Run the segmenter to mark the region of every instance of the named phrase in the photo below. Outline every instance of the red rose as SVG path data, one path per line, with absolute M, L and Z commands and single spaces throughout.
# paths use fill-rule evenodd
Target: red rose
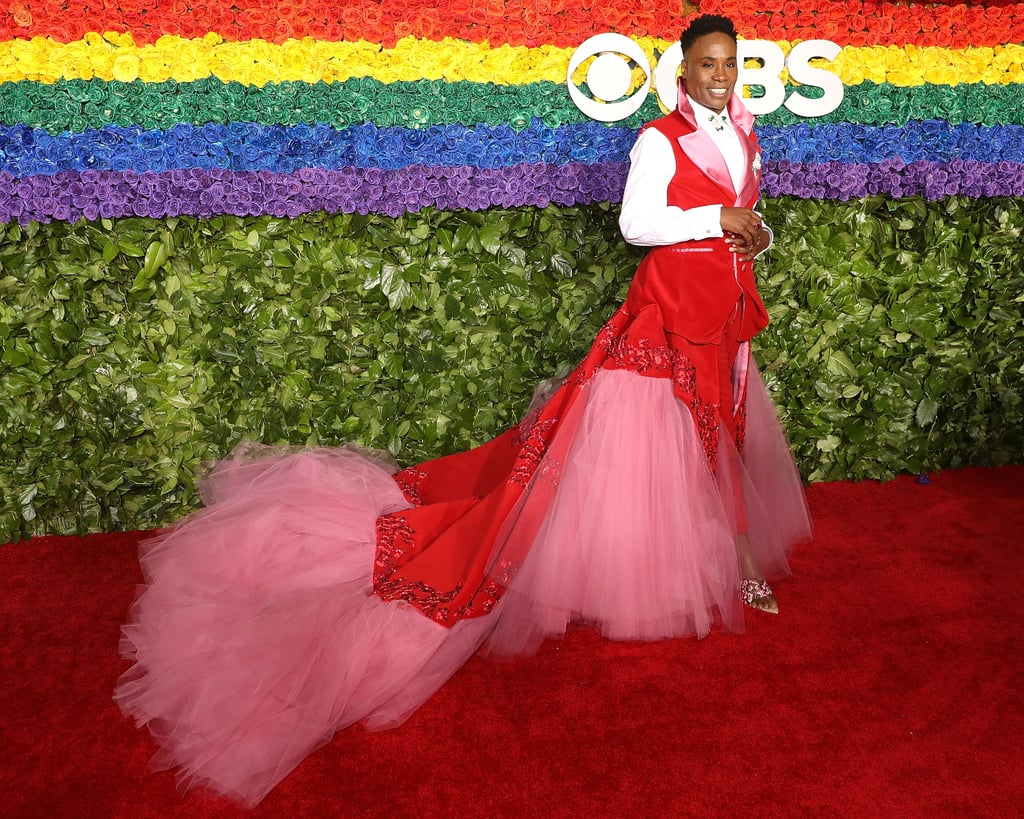
M 606 28 L 613 30 L 620 30 L 623 26 L 628 24 L 628 15 L 626 11 L 619 7 L 615 6 L 606 6 L 600 11 L 603 18 Z
M 870 26 L 872 30 L 879 34 L 891 35 L 895 26 L 894 18 L 890 15 L 883 15 L 879 14 L 873 18 Z
M 867 32 L 860 30 L 850 32 L 848 39 L 849 44 L 854 47 L 863 47 L 867 45 L 869 38 Z

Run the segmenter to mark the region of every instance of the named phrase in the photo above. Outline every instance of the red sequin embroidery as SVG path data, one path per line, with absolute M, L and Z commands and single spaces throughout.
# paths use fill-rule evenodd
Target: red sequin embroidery
M 406 499 L 414 506 L 422 506 L 423 502 L 420 495 L 420 489 L 423 483 L 428 477 L 428 473 L 416 466 L 411 466 L 395 474 L 394 478 Z
M 735 442 L 738 453 L 742 458 L 744 451 L 746 433 L 747 406 L 744 400 L 738 410 L 735 417 Z
M 460 583 L 449 591 L 440 591 L 420 581 L 410 581 L 398 574 L 398 562 L 414 544 L 415 531 L 403 514 L 392 514 L 378 518 L 376 523 L 377 543 L 373 575 L 374 592 L 384 601 L 404 600 L 414 606 L 429 618 L 447 627 L 462 619 L 484 615 L 491 612 L 516 572 L 516 567 L 506 560 L 498 564 L 495 577 L 487 579 L 475 595 L 463 605 L 453 608 L 450 604 L 463 594 L 464 584 Z
M 717 405 L 697 397 L 691 407 L 691 411 L 696 421 L 698 433 L 708 461 L 712 469 L 716 468 L 718 451 L 719 409 Z
M 575 386 L 582 387 L 609 362 L 616 368 L 626 369 L 642 375 L 659 375 L 672 379 L 675 394 L 690 408 L 706 456 L 713 469 L 717 461 L 719 418 L 719 407 L 697 396 L 697 370 L 691 359 L 685 353 L 666 344 L 654 344 L 644 337 L 633 343 L 628 336 L 620 336 L 624 323 L 629 320 L 629 313 L 624 304 L 596 335 L 595 344 L 603 353 L 604 359 L 584 361 L 570 377 Z
M 384 601 L 403 600 L 415 606 L 427 616 L 435 621 L 448 624 L 453 621 L 452 612 L 447 605 L 458 596 L 462 589 L 462 584 L 447 592 L 441 592 L 421 582 L 412 582 L 400 576 L 395 576 L 398 570 L 398 561 L 414 544 L 414 530 L 403 515 L 393 514 L 379 517 L 376 523 L 377 543 L 373 575 L 373 584 L 376 594 Z
M 558 418 L 549 418 L 532 424 L 524 434 L 521 426 L 519 430 L 521 446 L 509 479 L 510 482 L 526 486 L 536 471 L 548 447 L 552 433 L 558 424 Z

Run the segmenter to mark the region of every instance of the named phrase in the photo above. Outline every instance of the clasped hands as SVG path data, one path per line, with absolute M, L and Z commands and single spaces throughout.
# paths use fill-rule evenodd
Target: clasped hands
M 738 253 L 742 261 L 752 261 L 758 253 L 769 247 L 771 240 L 769 232 L 764 229 L 760 215 L 748 208 L 731 208 L 723 207 L 721 211 L 720 223 L 731 252 Z

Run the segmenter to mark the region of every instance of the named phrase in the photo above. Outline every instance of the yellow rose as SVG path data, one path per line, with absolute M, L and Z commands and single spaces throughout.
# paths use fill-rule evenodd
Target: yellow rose
M 159 83 L 164 82 L 172 78 L 172 68 L 160 57 L 159 53 L 153 53 L 140 65 L 139 72 L 139 78 L 145 82 L 152 83 Z
M 322 69 L 318 68 L 317 50 L 306 43 L 289 39 L 279 48 L 280 64 L 280 75 L 284 78 L 291 80 L 299 80 L 311 83 L 318 82 L 322 77 Z
M 113 78 L 119 81 L 127 83 L 139 78 L 139 56 L 135 53 L 125 53 L 117 56 L 114 60 L 111 71 Z

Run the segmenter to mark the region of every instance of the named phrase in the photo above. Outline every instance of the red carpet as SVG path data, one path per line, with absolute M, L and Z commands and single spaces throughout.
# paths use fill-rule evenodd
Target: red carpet
M 907 476 L 885 484 L 818 484 L 809 490 L 817 540 L 795 555 L 793 579 L 777 586 L 782 615 L 751 614 L 747 634 L 639 645 L 609 643 L 582 629 L 531 659 L 511 664 L 475 659 L 401 728 L 378 735 L 350 729 L 304 763 L 249 815 L 284 816 L 898 816 L 1018 816 L 1024 799 L 1021 746 L 1024 652 L 1018 610 L 1024 597 L 1024 467 L 946 471 L 922 486 Z M 173 776 L 146 771 L 153 746 L 115 708 L 110 693 L 125 664 L 117 656 L 118 628 L 134 593 L 136 532 L 79 538 L 45 537 L 0 548 L 0 814 L 21 817 L 221 817 L 247 814 L 224 800 L 176 792 Z

